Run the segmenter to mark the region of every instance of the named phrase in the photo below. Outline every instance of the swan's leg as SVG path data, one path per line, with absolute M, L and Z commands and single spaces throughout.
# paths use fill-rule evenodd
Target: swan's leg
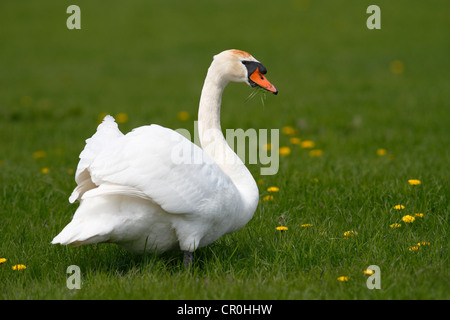
M 193 261 L 193 253 L 189 251 L 183 251 L 184 253 L 184 266 L 187 268 L 189 268 Z

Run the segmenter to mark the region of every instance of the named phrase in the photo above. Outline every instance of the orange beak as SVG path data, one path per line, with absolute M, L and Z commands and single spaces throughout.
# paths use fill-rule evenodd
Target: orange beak
M 249 78 L 259 86 L 277 95 L 278 91 L 264 76 L 260 71 L 258 67 L 250 76 Z

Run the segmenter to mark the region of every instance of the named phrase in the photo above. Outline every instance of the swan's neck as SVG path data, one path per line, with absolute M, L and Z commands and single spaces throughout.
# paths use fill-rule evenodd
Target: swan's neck
M 220 113 L 221 99 L 224 89 L 229 82 L 222 77 L 220 72 L 213 62 L 208 71 L 202 91 L 199 108 L 198 121 L 198 125 L 199 137 L 202 148 L 208 155 L 231 179 L 241 194 L 243 199 L 249 201 L 248 205 L 253 208 L 252 214 L 256 207 L 259 196 L 258 189 L 252 175 L 241 160 L 236 154 L 228 145 L 222 133 L 220 122 Z

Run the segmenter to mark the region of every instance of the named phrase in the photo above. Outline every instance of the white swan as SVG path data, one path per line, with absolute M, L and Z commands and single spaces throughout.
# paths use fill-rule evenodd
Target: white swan
M 251 219 L 257 207 L 259 196 L 257 186 L 251 174 L 239 158 L 227 144 L 220 127 L 220 107 L 223 90 L 229 82 L 244 82 L 252 86 L 259 86 L 275 94 L 277 90 L 264 76 L 266 68 L 248 53 L 240 50 L 227 50 L 215 56 L 206 76 L 199 105 L 198 128 L 202 149 L 174 131 L 154 124 L 137 128 L 124 136 L 111 116 L 106 116 L 94 135 L 86 141 L 86 145 L 81 154 L 75 177 L 77 186 L 68 200 L 72 203 L 79 199 L 80 204 L 69 224 L 53 239 L 52 243 L 79 245 L 106 242 L 115 243 L 132 252 L 156 251 L 160 252 L 177 249 L 184 251 L 184 264 L 189 265 L 192 260 L 192 253 L 195 249 L 208 245 L 223 235 L 239 230 Z

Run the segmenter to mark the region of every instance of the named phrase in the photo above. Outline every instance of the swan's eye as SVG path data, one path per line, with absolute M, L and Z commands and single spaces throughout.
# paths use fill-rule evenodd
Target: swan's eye
M 261 74 L 265 74 L 267 73 L 267 69 L 259 62 L 255 61 L 243 60 L 241 62 L 246 66 L 248 73 L 248 77 L 250 77 L 256 70 L 258 68 Z

